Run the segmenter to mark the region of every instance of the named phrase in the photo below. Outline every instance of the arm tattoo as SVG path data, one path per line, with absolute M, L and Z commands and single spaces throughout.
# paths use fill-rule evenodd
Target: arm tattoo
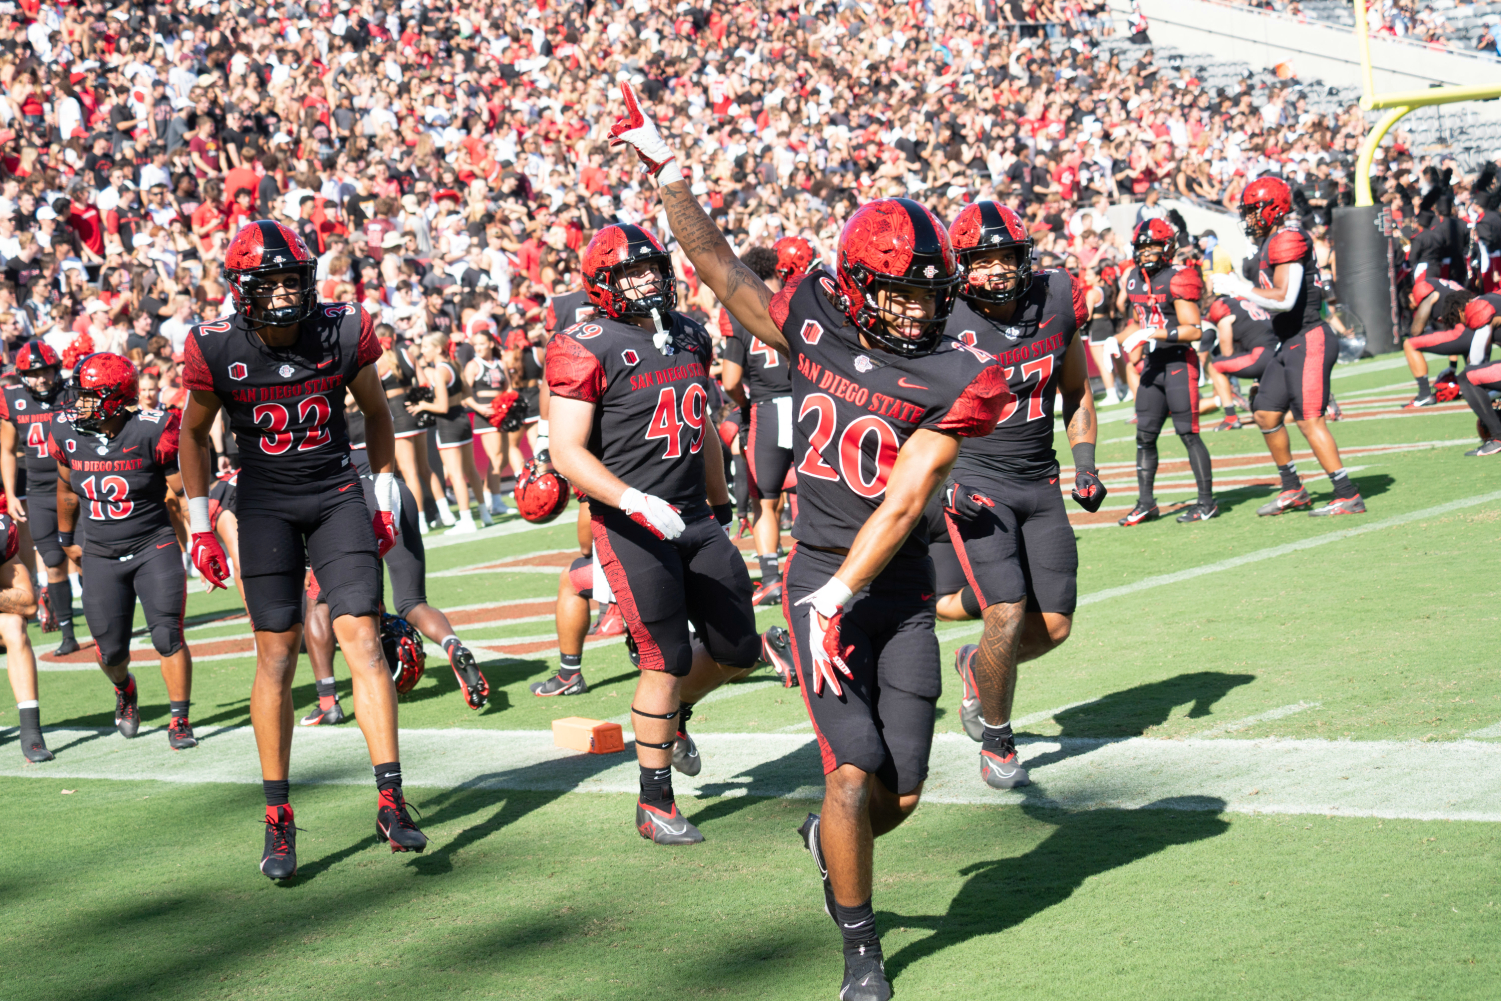
M 15 588 L 0 591 L 0 613 L 23 614 L 32 614 L 36 606 L 35 599 L 28 599 L 22 591 Z
M 738 290 L 744 287 L 751 289 L 758 299 L 763 308 L 768 307 L 772 297 L 771 293 L 762 280 L 751 271 L 738 257 L 733 257 L 728 269 L 724 298 L 727 301 L 733 298 Z
M 710 253 L 717 257 L 728 252 L 728 246 L 720 230 L 702 209 L 685 184 L 681 189 L 665 188 L 659 189 L 659 196 L 668 215 L 674 236 L 689 257 Z
M 1067 431 L 1069 442 L 1071 446 L 1087 440 L 1093 427 L 1090 411 L 1080 405 L 1070 417 L 1067 424 Z

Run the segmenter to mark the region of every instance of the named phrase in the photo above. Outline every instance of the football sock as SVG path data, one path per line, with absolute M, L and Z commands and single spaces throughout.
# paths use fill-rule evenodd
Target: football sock
M 20 730 L 22 734 L 40 734 L 39 704 L 37 700 L 30 700 L 17 703 L 19 718 Z
M 393 789 L 399 791 L 402 784 L 401 767 L 399 762 L 391 762 L 382 764 L 374 765 L 373 770 L 378 790 L 382 792 Z
M 834 916 L 843 938 L 843 952 L 848 957 L 880 955 L 880 944 L 876 932 L 872 901 L 868 899 L 863 903 L 853 907 L 846 907 L 834 902 Z
M 983 610 L 975 593 L 970 585 L 965 585 L 959 592 L 960 603 L 964 611 L 970 618 L 978 619 L 983 617 Z
M 1197 486 L 1197 502 L 1201 505 L 1213 504 L 1212 479 L 1212 465 L 1210 456 L 1200 435 L 1195 432 L 1180 436 L 1186 449 Z
M 1341 468 L 1329 474 L 1336 498 L 1345 499 L 1356 497 L 1358 493 L 1353 484 L 1349 479 L 1345 467 Z
M 325 712 L 333 707 L 337 701 L 336 684 L 335 678 L 331 677 L 326 679 L 315 679 L 315 683 L 319 702 L 319 708 Z
M 640 799 L 643 804 L 669 811 L 674 803 L 671 775 L 671 765 L 661 768 L 640 766 Z
M 577 676 L 581 671 L 582 654 L 560 654 L 560 664 L 559 675 L 567 680 Z
M 455 634 L 449 634 L 440 641 L 441 646 L 447 655 L 452 656 L 452 646 L 463 646 L 460 640 Z
M 762 584 L 769 584 L 780 579 L 779 558 L 775 553 L 770 555 L 757 555 L 762 575 Z
M 685 702 L 680 702 L 679 712 L 677 718 L 677 732 L 680 734 L 686 734 L 686 727 L 692 715 L 693 703 Z
M 1004 743 L 1015 739 L 1010 721 L 994 726 L 982 720 L 984 726 L 981 749 L 995 753 L 1002 753 Z
M 1232 418 L 1236 416 L 1237 408 L 1234 404 L 1226 404 L 1223 408 L 1227 418 Z
M 1277 466 L 1280 478 L 1282 490 L 1299 490 L 1302 485 L 1296 471 L 1295 463 Z
M 169 700 L 170 715 L 174 718 L 184 718 L 189 716 L 190 700 Z
M 1415 377 L 1418 389 L 1417 396 L 1424 397 L 1431 395 L 1431 389 L 1428 377 L 1425 375 Z
M 1157 439 L 1155 435 L 1148 435 L 1138 432 L 1137 439 L 1137 470 L 1139 497 L 1138 503 L 1150 506 L 1155 503 L 1153 489 L 1159 458 L 1157 447 Z
M 72 635 L 72 622 L 71 615 L 73 596 L 72 586 L 68 580 L 64 580 L 56 583 L 49 582 L 46 586 L 47 592 L 53 612 L 61 629 L 66 633 Z
M 263 780 L 263 788 L 267 807 L 273 807 L 287 805 L 289 801 L 289 780 L 284 779 L 280 780 Z
M 117 690 L 128 695 L 135 691 L 135 680 L 132 674 L 128 674 L 124 685 L 115 685 Z

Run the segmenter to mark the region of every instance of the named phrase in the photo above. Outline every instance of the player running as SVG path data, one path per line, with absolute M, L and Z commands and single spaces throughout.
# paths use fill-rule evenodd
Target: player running
M 1230 377 L 1259 381 L 1276 353 L 1278 345 L 1269 314 L 1257 304 L 1231 296 L 1216 296 L 1211 304 L 1207 316 L 1214 329 L 1213 333 L 1220 358 L 1211 361 L 1210 378 L 1221 399 L 1236 400 L 1229 381 Z M 1237 430 L 1251 423 L 1240 419 L 1233 403 L 1226 405 L 1226 418 L 1214 431 Z M 1253 382 L 1248 408 L 1254 412 L 1256 391 Z
M 800 506 L 784 580 L 784 605 L 800 684 L 817 736 L 827 779 L 822 814 L 811 814 L 800 830 L 824 880 L 825 905 L 844 937 L 845 974 L 840 996 L 847 1001 L 890 998 L 872 906 L 873 838 L 893 830 L 916 808 L 926 776 L 941 672 L 934 623 L 933 573 L 919 521 L 959 452 L 959 436 L 989 434 L 1009 397 L 1002 369 L 982 352 L 942 335 L 961 274 L 944 227 L 926 208 L 905 198 L 869 202 L 850 217 L 841 235 L 835 276 L 818 269 L 786 284 L 775 296 L 735 254 L 684 183 L 673 153 L 639 107 L 628 82 L 620 84 L 628 114 L 610 130 L 617 143 L 630 142 L 656 182 L 672 231 L 701 278 L 751 334 L 786 356 L 793 371 L 794 441 Z
M 44 631 L 60 630 L 62 635 L 55 657 L 78 651 L 72 619 L 72 591 L 67 558 L 57 541 L 56 481 L 57 464 L 48 452 L 47 433 L 53 414 L 61 412 L 70 400 L 61 377 L 61 359 L 45 341 L 35 340 L 19 348 L 14 363 L 22 385 L 5 387 L 0 395 L 0 473 L 12 518 L 27 524 L 46 576 Z
M 48 429 L 48 450 L 56 465 L 57 540 L 65 553 L 80 564 L 89 585 L 82 600 L 100 667 L 116 688 L 115 724 L 123 737 L 134 737 L 139 729 L 138 687 L 130 669 L 130 644 L 137 603 L 141 606 L 154 649 L 161 656 L 161 671 L 170 702 L 169 746 L 179 751 L 197 746 L 189 718 L 192 675 L 191 655 L 182 635 L 187 582 L 176 524 L 182 520 L 177 496 L 183 485 L 178 469 L 180 413 L 138 408 L 138 373 L 132 361 L 116 353 L 96 353 L 83 358 L 75 368 L 77 399 L 66 412 L 55 416 Z M 80 546 L 73 538 L 80 514 L 89 522 Z
M 779 559 L 781 510 L 783 505 L 783 484 L 792 465 L 792 412 L 791 379 L 786 358 L 755 338 L 723 307 L 718 318 L 724 341 L 721 364 L 724 390 L 742 409 L 749 408 L 749 423 L 742 447 L 750 481 L 757 495 L 758 515 L 752 528 L 762 580 L 751 598 L 754 606 L 781 604 L 783 589 Z M 784 285 L 778 271 L 785 270 L 789 280 L 802 274 L 802 255 L 787 254 L 792 259 L 784 270 L 779 253 L 765 248 L 752 248 L 745 254 L 744 263 L 774 294 Z M 806 261 L 811 263 L 811 248 Z
M 1081 331 L 1089 316 L 1082 285 L 1063 270 L 1032 271 L 1032 241 L 1015 211 L 992 200 L 966 205 L 949 230 L 965 277 L 945 332 L 992 355 L 1003 365 L 1014 402 L 1004 410 L 992 434 L 965 439 L 942 497 L 943 528 L 951 545 L 933 548 L 940 616 L 949 619 L 984 618 L 982 642 L 961 647 L 954 662 L 963 686 L 962 715 L 967 733 L 982 742 L 980 776 L 991 787 L 1005 789 L 1030 784 L 1018 759 L 1010 722 L 1018 662 L 1038 657 L 1067 640 L 1076 603 L 1078 554 L 1058 484 L 1060 468 L 1053 444 L 1054 400 L 1060 396 L 1075 467 L 1074 497 L 1087 511 L 1097 511 L 1107 494 L 1095 464 L 1096 422 Z
M 642 670 L 632 705 L 641 790 L 636 811 L 637 831 L 657 844 L 697 844 L 703 836 L 676 808 L 670 779 L 674 755 L 683 756 L 690 775 L 699 769 L 698 755 L 684 727 L 692 704 L 723 683 L 742 677 L 755 666 L 760 650 L 745 562 L 722 528 L 732 517 L 720 441 L 712 422 L 708 371 L 713 351 L 707 331 L 675 310 L 677 290 L 670 257 L 651 234 L 636 225 L 609 225 L 598 231 L 581 257 L 585 284 L 599 315 L 553 335 L 546 358 L 551 459 L 559 472 L 589 496 L 594 548 L 637 649 Z M 689 621 L 704 645 L 696 652 L 690 641 Z
M 1209 520 L 1220 513 L 1213 497 L 1211 459 L 1199 432 L 1199 357 L 1194 344 L 1201 337 L 1199 301 L 1204 294 L 1202 272 L 1195 265 L 1172 265 L 1178 234 L 1164 219 L 1150 219 L 1138 224 L 1132 236 L 1134 268 L 1128 271 L 1120 289 L 1118 308 L 1123 311 L 1129 303 L 1138 328 L 1125 339 L 1124 347 L 1133 360 L 1143 351 L 1147 351 L 1136 396 L 1138 502 L 1118 523 L 1127 528 L 1158 517 L 1160 510 L 1153 493 L 1159 458 L 1157 445 L 1166 417 L 1171 414 L 1175 431 L 1185 447 L 1197 487 L 1197 501 L 1183 510 L 1175 520 L 1185 523 Z
M 422 851 L 427 840 L 411 821 L 402 794 L 398 747 L 396 693 L 378 637 L 379 557 L 394 544 L 401 513 L 393 468 L 393 438 L 390 412 L 374 364 L 381 352 L 370 315 L 352 303 L 319 304 L 314 281 L 315 260 L 299 236 L 278 223 L 262 220 L 241 227 L 226 252 L 224 272 L 233 297 L 233 315 L 192 328 L 185 348 L 184 385 L 191 392 L 183 421 L 182 466 L 190 513 L 193 561 L 210 586 L 223 587 L 229 573 L 209 519 L 209 430 L 222 406 L 242 456 L 235 512 L 241 539 L 242 581 L 256 642 L 257 666 L 251 697 L 251 717 L 259 750 L 267 807 L 262 872 L 272 879 L 288 879 L 296 873 L 295 830 L 288 777 L 291 736 L 295 726 L 291 693 L 302 629 L 304 562 L 308 558 L 329 604 L 335 634 L 352 673 L 355 712 L 367 743 L 379 791 L 376 834 L 395 851 Z M 363 413 L 377 510 L 373 522 L 358 481 L 340 400 L 347 388 Z
M 1426 354 L 1466 357 L 1468 365 L 1477 365 L 1488 361 L 1490 346 L 1488 328 L 1482 344 L 1475 342 L 1476 329 L 1465 322 L 1466 307 L 1475 297 L 1474 293 L 1449 280 L 1435 277 L 1418 279 L 1412 290 L 1410 302 L 1414 310 L 1409 336 L 1402 341 L 1404 354 L 1417 385 L 1417 394 L 1403 409 L 1431 408 L 1441 402 L 1429 382 Z M 1440 378 L 1440 382 L 1456 382 L 1453 369 L 1449 368 Z M 1472 354 L 1471 347 L 1479 347 L 1478 352 Z
M 1322 295 L 1311 241 L 1292 212 L 1290 186 L 1278 177 L 1262 177 L 1248 184 L 1241 196 L 1241 215 L 1248 232 L 1260 245 L 1256 258 L 1257 282 L 1255 286 L 1236 274 L 1214 274 L 1212 282 L 1214 292 L 1248 300 L 1270 313 L 1280 348 L 1262 376 L 1254 414 L 1282 479 L 1279 496 L 1258 510 L 1258 515 L 1274 515 L 1311 508 L 1313 503 L 1297 474 L 1284 421 L 1289 410 L 1333 486 L 1335 498 L 1325 506 L 1308 512 L 1316 517 L 1365 513 L 1364 503 L 1343 467 L 1336 443 L 1326 424 L 1332 370 L 1338 356 L 1338 338 L 1321 317 Z

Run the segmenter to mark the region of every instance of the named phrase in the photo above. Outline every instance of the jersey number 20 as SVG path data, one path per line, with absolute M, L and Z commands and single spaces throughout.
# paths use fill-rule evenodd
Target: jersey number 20
M 838 482 L 842 478 L 851 491 L 863 498 L 872 499 L 883 494 L 900 447 L 895 430 L 883 419 L 874 415 L 863 415 L 850 422 L 839 436 L 837 454 L 838 472 L 826 460 L 826 453 L 837 432 L 837 414 L 834 398 L 822 393 L 814 393 L 804 398 L 798 417 L 800 423 L 808 414 L 816 415 L 817 423 L 809 435 L 809 446 L 797 474 Z M 866 439 L 873 433 L 876 437 L 875 475 L 866 478 L 864 446 Z

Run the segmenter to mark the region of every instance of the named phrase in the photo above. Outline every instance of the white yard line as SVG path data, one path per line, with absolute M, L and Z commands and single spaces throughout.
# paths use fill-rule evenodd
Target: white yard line
M 1024 790 L 992 791 L 979 780 L 975 744 L 962 734 L 940 734 L 935 740 L 924 799 L 931 802 L 1007 805 L 1028 804 L 1080 810 L 1157 808 L 1260 813 L 1501 822 L 1501 745 L 1470 741 L 1433 743 L 1386 741 L 1022 738 L 1018 749 L 1036 784 Z M 634 794 L 640 783 L 634 754 L 582 755 L 554 747 L 549 731 L 402 730 L 404 780 L 420 806 L 424 789 L 474 788 Z M 17 755 L 0 756 L 0 774 L 52 781 L 150 779 L 172 782 L 260 784 L 254 737 L 248 727 L 200 730 L 202 746 L 190 752 L 171 752 L 160 728 L 126 741 L 112 730 L 48 730 L 48 743 L 61 752 L 55 761 L 39 766 L 24 764 Z M 818 751 L 810 734 L 695 733 L 705 767 L 697 778 L 673 777 L 679 797 L 752 795 L 800 799 L 820 799 L 823 783 Z M 313 783 L 368 786 L 370 778 L 363 738 L 355 726 L 295 729 L 291 776 L 294 787 Z
M 1466 739 L 1483 739 L 1501 737 L 1501 722 L 1473 731 L 1465 735 Z
M 1301 702 L 1277 708 L 1239 720 L 1221 724 L 1194 735 L 1196 739 L 1214 737 L 1247 729 L 1258 724 L 1279 719 L 1321 706 L 1321 702 Z

